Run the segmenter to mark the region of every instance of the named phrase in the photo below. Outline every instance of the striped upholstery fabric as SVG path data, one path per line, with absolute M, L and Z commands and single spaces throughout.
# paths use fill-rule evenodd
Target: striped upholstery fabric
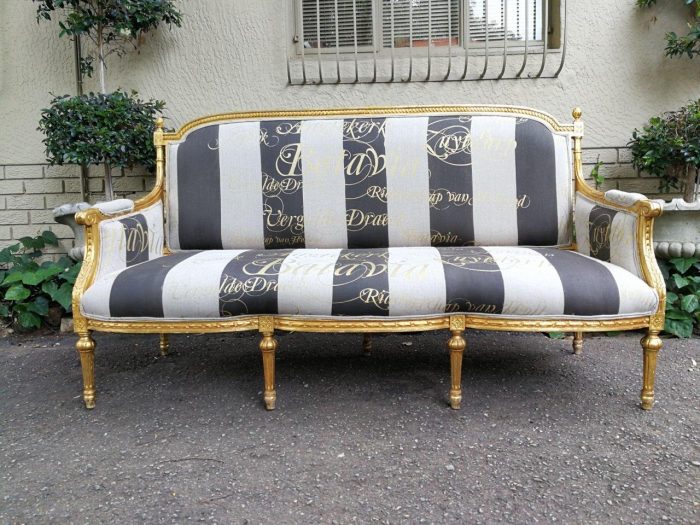
M 120 318 L 210 319 L 249 314 L 273 314 L 327 316 L 410 317 L 463 312 L 479 315 L 502 315 L 514 317 L 613 317 L 648 314 L 655 311 L 658 303 L 656 293 L 641 280 L 622 268 L 574 252 L 552 248 L 499 247 L 398 247 L 365 249 L 304 249 L 183 251 L 123 269 L 102 277 L 83 295 L 82 308 L 86 316 L 99 319 Z
M 571 244 L 572 208 L 570 136 L 554 132 L 540 120 L 502 115 L 437 114 L 421 116 L 244 121 L 207 125 L 191 130 L 182 141 L 169 146 L 167 156 L 168 236 L 172 250 L 213 249 L 376 248 L 426 246 L 475 246 L 491 245 L 562 246 Z
M 118 218 L 104 220 L 99 224 L 100 234 L 100 249 L 99 264 L 96 275 L 98 282 L 102 277 L 143 262 L 162 257 L 164 240 L 163 219 L 163 206 L 161 202 L 157 203 L 137 213 L 132 213 Z
M 610 262 L 627 270 L 638 277 L 643 278 L 636 241 L 637 218 L 635 214 L 604 206 L 587 198 L 578 191 L 576 197 L 575 221 L 577 252 L 584 254 L 602 261 Z

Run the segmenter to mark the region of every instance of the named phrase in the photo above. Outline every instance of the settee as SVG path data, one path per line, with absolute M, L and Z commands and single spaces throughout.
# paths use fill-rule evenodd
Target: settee
M 533 109 L 499 106 L 433 106 L 360 109 L 232 113 L 191 121 L 176 132 L 165 132 L 160 118 L 155 127 L 156 179 L 152 192 L 137 201 L 82 210 L 76 220 L 86 226 L 86 257 L 73 293 L 74 322 L 83 375 L 83 397 L 86 408 L 95 407 L 93 331 L 160 334 L 161 352 L 167 353 L 169 333 L 259 331 L 266 409 L 275 408 L 275 331 L 356 332 L 368 335 L 373 333 L 447 330 L 451 369 L 450 406 L 457 410 L 462 400 L 461 373 L 466 329 L 574 332 L 574 349 L 581 352 L 583 332 L 644 329 L 641 407 L 651 409 L 654 399 L 654 375 L 664 317 L 665 287 L 653 254 L 652 223 L 662 207 L 639 194 L 594 190 L 583 181 L 581 142 L 584 128 L 578 108 L 571 126 Z

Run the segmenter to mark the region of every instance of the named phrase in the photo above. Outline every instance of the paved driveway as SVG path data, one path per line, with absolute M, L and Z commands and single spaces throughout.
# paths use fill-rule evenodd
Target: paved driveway
M 448 409 L 449 369 L 445 333 L 388 336 L 375 339 L 373 357 L 362 357 L 361 335 L 289 335 L 279 338 L 277 411 L 267 413 L 261 402 L 262 370 L 254 335 L 172 336 L 170 357 L 157 358 L 157 336 L 97 335 L 97 409 L 88 412 L 81 407 L 79 364 L 71 336 L 0 338 L 0 523 L 174 523 L 187 522 L 246 523 L 538 523 L 700 523 L 700 371 L 691 360 L 700 361 L 700 341 L 667 340 L 659 360 L 656 408 L 648 414 L 637 408 L 641 377 L 640 335 L 588 338 L 581 358 L 570 354 L 570 341 L 550 340 L 538 334 L 525 334 L 469 333 L 463 373 L 464 399 L 461 412 Z

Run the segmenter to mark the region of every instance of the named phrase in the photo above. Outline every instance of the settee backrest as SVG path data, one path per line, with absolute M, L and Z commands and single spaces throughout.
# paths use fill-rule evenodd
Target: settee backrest
M 526 110 L 488 108 L 450 111 L 407 108 L 403 110 L 330 112 L 241 115 L 199 121 L 182 128 L 179 139 L 168 143 L 166 156 L 167 234 L 170 249 L 357 248 L 409 246 L 515 245 L 560 246 L 572 243 L 572 171 L 570 133 L 546 115 Z

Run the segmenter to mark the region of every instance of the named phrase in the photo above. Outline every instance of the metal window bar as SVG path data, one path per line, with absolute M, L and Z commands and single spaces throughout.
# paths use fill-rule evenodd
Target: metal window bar
M 492 0 L 392 0 L 365 0 L 290 0 L 293 4 L 294 22 L 290 27 L 296 27 L 293 46 L 287 61 L 287 77 L 290 85 L 338 83 L 387 83 L 412 81 L 427 82 L 524 79 L 529 78 L 556 78 L 564 68 L 566 56 L 567 0 L 559 0 L 560 11 L 553 16 L 559 21 L 560 47 L 555 53 L 550 50 L 550 0 L 495 0 L 502 13 L 491 20 Z M 306 46 L 316 48 L 314 73 L 308 74 Z M 502 62 L 497 73 L 488 74 L 492 54 L 502 54 Z M 468 74 L 473 56 L 483 60 L 483 69 L 475 74 Z M 341 66 L 349 52 L 355 73 L 349 78 Z M 453 76 L 453 61 L 464 53 L 464 66 L 461 72 Z M 534 69 L 529 67 L 531 54 L 541 55 L 541 61 Z M 335 61 L 335 79 L 324 72 L 324 67 Z M 458 46 L 453 45 L 455 22 L 461 27 Z M 359 5 L 362 5 L 362 44 L 359 39 Z M 500 53 L 492 44 L 501 39 L 503 46 Z M 305 41 L 304 25 L 306 20 L 310 43 Z M 521 56 L 520 66 L 508 67 Z M 405 64 L 401 67 L 401 58 L 408 59 L 408 72 Z M 556 66 L 549 57 L 559 55 Z

